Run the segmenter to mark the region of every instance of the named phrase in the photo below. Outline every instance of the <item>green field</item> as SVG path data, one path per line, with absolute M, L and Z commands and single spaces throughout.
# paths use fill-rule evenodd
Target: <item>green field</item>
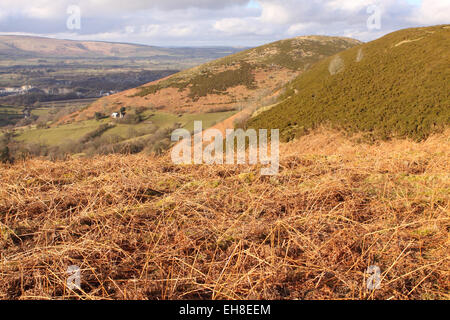
M 60 113 L 71 113 L 79 109 L 84 108 L 96 99 L 76 99 L 74 100 L 65 100 L 50 102 L 46 102 L 40 103 L 37 107 L 36 105 L 31 107 L 20 106 L 0 105 L 0 127 L 12 126 L 21 127 L 40 122 L 50 122 L 58 119 L 55 119 L 64 115 Z M 19 121 L 24 120 L 25 116 L 24 113 L 24 109 L 30 110 L 31 117 L 27 119 L 29 122 L 20 124 Z
M 31 114 L 38 117 L 46 115 L 48 115 L 51 109 L 49 108 L 36 108 L 31 111 Z
M 14 123 L 19 120 L 24 117 L 23 116 L 22 109 L 9 106 L 0 106 L 0 127 L 5 126 L 16 124 Z
M 103 136 L 118 136 L 122 139 L 128 139 L 130 130 L 133 130 L 141 136 L 151 133 L 156 127 L 160 129 L 167 129 L 173 127 L 177 123 L 183 128 L 193 131 L 194 125 L 194 121 L 203 121 L 203 127 L 207 128 L 230 117 L 236 113 L 235 111 L 214 113 L 198 114 L 184 114 L 179 116 L 175 114 L 148 111 L 143 114 L 143 121 L 138 124 L 122 124 L 110 119 L 96 120 L 90 120 L 64 125 L 41 129 L 35 128 L 18 130 L 16 140 L 25 143 L 38 143 L 50 146 L 57 146 L 69 140 L 78 141 L 89 133 L 94 131 L 102 125 L 109 123 L 115 124 L 115 127 L 106 131 Z
M 86 134 L 94 130 L 99 127 L 101 123 L 94 120 L 90 120 L 82 122 L 76 123 L 60 126 L 55 127 L 38 129 L 34 127 L 31 129 L 20 130 L 16 132 L 18 133 L 16 140 L 25 142 L 30 143 L 40 143 L 51 146 L 60 144 L 64 142 L 69 139 L 76 141 L 82 138 Z

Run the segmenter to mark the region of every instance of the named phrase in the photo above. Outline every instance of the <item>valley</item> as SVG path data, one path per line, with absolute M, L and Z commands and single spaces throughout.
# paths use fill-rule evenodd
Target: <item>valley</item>
M 273 104 L 284 89 L 287 83 L 310 68 L 313 63 L 323 58 L 359 44 L 359 41 L 347 38 L 311 36 L 284 40 L 241 52 L 189 69 L 171 75 L 172 71 L 165 71 L 168 76 L 135 88 L 105 96 L 78 107 L 70 106 L 60 109 L 54 108 L 39 116 L 34 123 L 30 121 L 21 121 L 19 128 L 13 129 L 13 139 L 10 143 L 10 152 L 16 154 L 15 158 L 22 158 L 28 156 L 46 156 L 52 158 L 63 158 L 68 155 L 89 155 L 113 153 L 138 153 L 144 150 L 161 152 L 171 147 L 169 133 L 177 128 L 193 129 L 193 120 L 203 120 L 205 129 L 227 121 L 229 128 L 246 121 L 253 112 L 262 107 Z M 126 110 L 127 115 L 120 122 L 109 117 L 122 109 Z M 32 115 L 48 106 L 49 102 L 33 104 Z M 104 74 L 105 80 L 99 81 L 103 87 L 115 79 L 114 74 Z M 99 93 L 100 87 L 96 87 L 93 77 L 85 85 Z M 162 71 L 149 74 L 162 77 Z M 89 140 L 83 137 L 90 133 L 94 135 Z M 105 125 L 109 126 L 107 130 L 102 129 Z
M 241 49 L 224 47 L 208 48 L 163 48 L 139 45 L 101 42 L 82 42 L 35 37 L 15 36 L 0 36 L 0 113 L 3 115 L 0 120 L 0 126 L 16 125 L 29 111 L 33 117 L 27 117 L 29 121 L 21 121 L 30 123 L 30 118 L 37 119 L 33 116 L 45 109 L 50 112 L 52 108 L 46 108 L 51 102 L 58 101 L 72 108 L 71 113 L 86 106 L 75 109 L 80 104 L 68 105 L 72 100 L 89 99 L 96 99 L 139 86 L 143 84 L 164 78 L 180 71 L 232 53 L 237 52 Z M 14 112 L 5 112 L 10 111 L 15 108 Z
M 139 56 L 150 51 L 159 57 L 161 48 L 138 48 L 122 44 L 113 51 L 109 45 L 63 42 L 58 47 L 45 46 L 40 50 L 57 56 L 67 51 L 76 58 L 102 54 L 101 63 L 73 71 L 68 62 L 65 79 L 92 79 L 84 84 L 98 96 L 70 96 L 70 100 L 34 101 L 25 109 L 20 95 L 3 97 L 0 113 L 3 128 L 0 139 L 0 299 L 127 300 L 450 300 L 449 234 L 450 226 L 450 28 L 447 24 L 398 30 L 366 43 L 349 38 L 311 35 L 281 40 L 213 59 L 202 64 L 164 52 L 181 64 L 164 70 L 162 64 L 142 72 L 150 58 Z M 228 151 L 242 150 L 243 163 L 228 165 L 220 157 L 217 162 L 200 164 L 174 162 L 172 133 L 182 128 L 189 139 L 196 121 L 202 121 L 203 129 L 216 129 L 216 140 L 229 129 L 243 129 L 241 149 L 232 144 Z M 279 134 L 280 139 L 270 153 L 278 163 L 279 171 L 272 175 L 260 174 L 269 153 L 250 147 L 251 135 L 244 132 L 271 132 L 271 142 Z M 30 46 L 8 43 L 6 51 L 28 60 Z M 70 265 L 80 269 L 80 286 L 69 287 L 66 274 Z M 108 64 L 112 58 L 128 59 L 130 52 L 140 57 L 115 68 Z M 119 82 L 121 91 L 99 97 L 100 90 L 116 90 Z M 223 140 L 211 141 L 211 146 L 224 148 Z M 19 73 L 12 72 L 3 76 L 20 79 Z M 54 72 L 48 70 L 50 79 L 59 79 Z M 256 154 L 256 164 L 248 160 Z M 204 58 L 198 51 L 191 55 Z

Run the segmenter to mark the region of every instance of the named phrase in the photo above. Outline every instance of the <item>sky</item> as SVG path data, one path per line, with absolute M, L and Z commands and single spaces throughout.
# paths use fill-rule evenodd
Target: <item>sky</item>
M 373 40 L 393 31 L 405 28 L 450 23 L 450 0 L 244 0 L 32 0 L 0 0 L 0 34 L 17 34 L 36 35 L 64 39 L 124 42 L 161 46 L 230 46 L 251 47 L 282 39 L 305 35 L 323 35 L 351 37 L 364 41 Z

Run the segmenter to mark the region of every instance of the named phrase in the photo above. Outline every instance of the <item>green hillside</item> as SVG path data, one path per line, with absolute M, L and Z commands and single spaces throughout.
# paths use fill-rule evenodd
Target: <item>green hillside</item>
M 326 124 L 352 132 L 364 132 L 368 138 L 408 137 L 417 140 L 422 140 L 434 132 L 439 131 L 450 124 L 450 25 L 422 28 L 408 29 L 395 32 L 375 41 L 352 48 L 320 62 L 291 83 L 277 106 L 256 116 L 246 124 L 251 128 L 279 128 L 284 142 L 300 136 L 322 124 Z

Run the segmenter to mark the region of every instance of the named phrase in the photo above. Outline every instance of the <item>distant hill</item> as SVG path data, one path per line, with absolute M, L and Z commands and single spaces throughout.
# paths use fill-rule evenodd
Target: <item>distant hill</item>
M 357 40 L 347 38 L 318 36 L 308 36 L 284 40 L 234 54 L 149 84 L 144 86 L 101 99 L 88 108 L 70 118 L 71 121 L 92 118 L 96 112 L 109 112 L 117 110 L 124 106 L 129 108 L 140 107 L 148 107 L 178 113 L 192 112 L 196 113 L 205 112 L 211 112 L 243 108 L 252 103 L 266 103 L 277 96 L 288 82 L 322 59 L 360 44 Z
M 90 41 L 79 41 L 55 39 L 42 37 L 3 35 L 0 38 L 0 59 L 21 58 L 51 57 L 54 58 L 137 58 L 146 58 L 173 57 L 190 58 L 194 57 L 199 58 L 216 59 L 239 51 L 242 49 L 230 47 L 202 48 L 164 48 L 151 46 L 121 43 Z
M 352 132 L 364 132 L 368 138 L 408 137 L 420 140 L 450 124 L 450 25 L 402 30 L 389 34 L 382 38 L 350 49 L 326 59 L 317 64 L 290 84 L 280 103 L 271 109 L 261 113 L 248 122 L 248 127 L 259 128 L 280 128 L 283 140 L 290 140 L 306 133 L 311 129 L 325 123 Z

